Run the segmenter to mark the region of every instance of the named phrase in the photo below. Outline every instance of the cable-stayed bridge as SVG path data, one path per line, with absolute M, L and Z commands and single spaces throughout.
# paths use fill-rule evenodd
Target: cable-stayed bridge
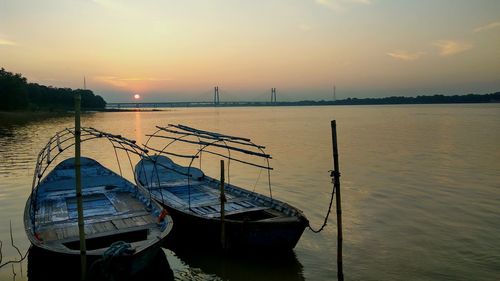
M 220 90 L 218 86 L 215 86 L 213 92 L 205 92 L 195 98 L 200 101 L 186 101 L 178 102 L 180 101 L 164 102 L 138 102 L 140 101 L 131 102 L 107 103 L 107 108 L 110 109 L 133 108 L 154 108 L 177 107 L 225 107 L 232 106 L 230 107 L 239 106 L 272 106 L 289 105 L 285 102 L 277 102 L 277 92 L 276 88 L 271 88 L 269 92 L 262 93 L 255 97 L 255 101 L 236 101 L 237 97 L 236 97 L 225 91 Z M 221 96 L 226 98 L 221 100 Z

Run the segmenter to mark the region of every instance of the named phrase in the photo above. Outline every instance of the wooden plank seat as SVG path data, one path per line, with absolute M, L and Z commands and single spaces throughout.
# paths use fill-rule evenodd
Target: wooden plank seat
M 256 211 L 269 209 L 269 207 L 264 206 L 260 206 L 244 207 L 235 203 L 226 203 L 224 207 L 225 213 L 227 215 L 237 214 L 239 213 Z M 216 217 L 220 217 L 220 202 L 219 204 L 199 206 L 200 207 L 192 207 L 191 210 L 196 213 L 200 215 L 206 216 L 212 218 Z
M 236 214 L 247 213 L 266 210 L 271 209 L 268 207 L 255 207 L 253 208 L 248 208 L 230 211 L 225 212 L 225 216 L 235 215 Z M 220 211 L 217 213 L 206 214 L 207 217 L 214 218 L 219 218 L 220 216 Z
M 142 212 L 138 213 L 130 213 L 126 215 L 107 217 L 107 219 L 86 221 L 85 224 L 86 239 L 109 235 L 110 233 L 117 234 L 141 228 L 150 228 L 147 226 L 156 224 L 156 221 L 150 213 L 146 212 Z M 38 231 L 39 237 L 44 241 L 50 241 L 55 240 L 68 241 L 73 240 L 79 236 L 77 221 L 69 222 L 57 224 L 45 225 Z
M 144 210 L 144 204 L 130 193 L 119 190 L 107 191 L 100 189 L 96 189 L 91 192 L 84 192 L 82 200 L 85 217 L 105 215 L 112 215 L 117 213 L 128 212 L 136 210 L 140 211 Z M 59 194 L 56 196 L 43 196 L 37 207 L 36 220 L 37 224 L 41 224 L 62 221 L 76 218 L 77 213 L 76 206 L 76 198 L 74 192 Z
M 211 203 L 219 200 L 220 194 L 218 189 L 209 185 L 205 183 L 206 184 L 189 185 L 164 186 L 160 189 L 153 189 L 152 193 L 161 197 L 163 194 L 163 201 L 172 201 L 179 205 L 187 206 L 190 203 L 191 206 L 199 206 L 205 204 L 213 204 Z M 230 193 L 226 193 L 226 200 L 238 200 L 236 196 L 235 196 Z
M 83 205 L 85 220 L 85 232 L 88 238 L 129 231 L 133 228 L 142 227 L 156 223 L 155 219 L 146 209 L 144 204 L 131 193 L 123 191 L 119 189 L 106 190 L 104 186 L 98 186 L 84 193 L 83 198 Z M 73 192 L 61 192 L 58 197 L 52 196 L 45 196 L 38 207 L 35 219 L 37 227 L 37 232 L 40 238 L 45 241 L 60 240 L 66 241 L 74 239 L 78 237 L 76 198 Z
M 252 208 L 256 206 L 257 205 L 252 204 L 252 201 L 249 201 L 248 198 L 240 197 L 236 197 L 231 199 L 227 199 L 227 194 L 225 204 L 228 205 L 235 204 L 233 205 L 239 206 L 238 209 L 241 208 Z M 210 201 L 201 203 L 202 204 L 191 205 L 192 208 L 204 207 L 216 205 L 220 205 L 220 202 L 218 197 L 217 200 Z

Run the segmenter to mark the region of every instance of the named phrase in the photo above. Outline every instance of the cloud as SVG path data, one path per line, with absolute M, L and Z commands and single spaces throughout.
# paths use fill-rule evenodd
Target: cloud
M 315 0 L 316 3 L 327 8 L 331 10 L 336 11 L 344 10 L 348 5 L 355 4 L 364 4 L 366 5 L 371 4 L 371 0 Z
M 306 24 L 301 24 L 298 26 L 299 30 L 306 32 L 304 31 L 310 31 L 312 29 L 311 26 L 310 26 Z
M 361 4 L 371 4 L 372 1 L 370 0 L 348 0 L 343 2 L 349 2 Z
M 113 0 L 91 0 L 91 2 L 95 3 L 95 4 L 113 12 L 117 13 L 128 14 L 134 14 L 132 9 L 126 7 L 122 2 Z
M 113 1 L 109 0 L 91 0 L 91 2 L 95 2 L 94 3 L 104 7 L 113 7 L 117 4 Z
M 328 0 L 316 0 L 316 3 L 325 7 L 332 10 L 337 11 L 341 9 L 341 8 L 340 4 L 336 1 Z
M 466 51 L 472 48 L 472 44 L 465 42 L 461 42 L 449 40 L 438 40 L 440 41 L 436 41 L 433 45 L 439 48 L 439 54 L 442 56 L 449 56 L 458 54 Z
M 397 50 L 387 53 L 387 55 L 393 58 L 406 61 L 413 61 L 418 59 L 427 53 L 421 51 L 415 52 L 412 53 L 407 51 L 401 50 Z
M 171 81 L 172 79 L 167 78 L 163 78 L 145 77 L 132 77 L 130 78 L 119 78 L 119 80 L 124 81 Z
M 13 41 L 5 39 L 0 38 L 0 46 L 4 45 L 5 46 L 12 46 L 17 45 L 17 43 Z
M 492 22 L 485 25 L 475 28 L 473 31 L 477 33 L 478 32 L 480 32 L 488 30 L 495 28 L 500 27 L 500 22 Z
M 155 82 L 166 81 L 170 81 L 173 79 L 167 78 L 143 77 L 124 77 L 126 78 L 111 76 L 98 76 L 94 78 L 101 82 L 117 87 L 121 88 L 125 88 L 131 86 L 132 83 L 143 82 Z
M 96 80 L 113 86 L 123 88 L 128 86 L 128 85 L 125 81 L 121 81 L 120 78 L 112 76 L 98 76 L 93 78 L 97 79 Z

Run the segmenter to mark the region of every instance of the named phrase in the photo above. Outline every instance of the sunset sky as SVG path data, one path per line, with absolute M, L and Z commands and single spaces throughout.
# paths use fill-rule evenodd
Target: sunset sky
M 271 87 L 276 87 L 278 100 L 331 99 L 333 83 L 337 85 L 337 97 L 377 97 L 397 95 L 488 93 L 500 90 L 500 1 L 440 0 L 427 1 L 387 0 L 186 0 L 46 0 L 42 1 L 0 0 L 0 66 L 12 72 L 21 73 L 33 82 L 60 87 L 82 88 L 85 74 L 88 87 L 108 101 L 132 101 L 134 94 L 140 94 L 143 101 L 195 100 L 211 100 L 213 86 L 219 85 L 222 100 L 268 100 Z

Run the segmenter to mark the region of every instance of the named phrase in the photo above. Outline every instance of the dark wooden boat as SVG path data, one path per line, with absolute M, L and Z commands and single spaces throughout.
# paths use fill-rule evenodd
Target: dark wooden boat
M 81 157 L 82 196 L 87 250 L 90 266 L 94 260 L 109 256 L 118 261 L 126 263 L 131 273 L 139 271 L 155 257 L 167 235 L 172 229 L 172 219 L 157 202 L 151 200 L 147 190 L 137 186 L 90 158 Z M 26 233 L 33 246 L 57 254 L 72 256 L 80 256 L 80 246 L 76 197 L 75 190 L 75 158 L 69 158 L 61 162 L 44 177 L 44 173 L 57 156 L 73 145 L 73 130 L 67 129 L 56 134 L 39 154 L 33 182 L 32 192 L 26 203 L 24 219 Z M 82 142 L 98 138 L 107 138 L 115 147 L 142 154 L 141 150 L 133 141 L 89 128 L 82 128 Z
M 105 262 L 93 264 L 88 271 L 88 276 L 86 280 L 90 281 L 107 280 L 134 281 L 174 281 L 173 273 L 164 251 L 160 249 L 150 260 L 146 266 L 139 271 L 132 274 L 130 272 L 130 263 L 114 263 L 108 264 Z M 32 247 L 29 251 L 27 258 L 27 276 L 29 281 L 57 281 L 80 280 L 80 261 L 78 256 L 69 256 L 47 251 L 37 247 Z
M 207 176 L 199 169 L 189 166 L 178 165 L 165 155 L 177 157 L 186 157 L 188 156 L 166 151 L 169 144 L 162 149 L 157 149 L 145 144 L 150 151 L 156 151 L 158 155 L 144 158 L 135 166 L 136 183 L 150 191 L 154 199 L 166 207 L 176 223 L 173 230 L 172 237 L 176 241 L 186 241 L 212 247 L 221 247 L 233 249 L 289 250 L 294 248 L 301 236 L 308 222 L 302 211 L 290 205 L 269 196 L 262 195 L 231 184 L 224 184 L 225 201 L 223 219 L 221 212 L 221 181 Z M 199 130 L 181 125 L 169 125 L 169 127 L 160 127 L 156 133 L 149 136 L 203 146 L 191 157 L 191 162 L 199 156 L 201 152 L 214 154 L 228 159 L 270 170 L 270 166 L 263 166 L 239 160 L 234 155 L 226 156 L 208 149 L 217 146 L 226 150 L 231 150 L 269 159 L 267 154 L 229 145 L 228 143 L 237 144 L 255 148 L 262 152 L 262 146 L 257 146 L 247 139 Z M 161 135 L 161 133 L 179 134 L 181 137 Z M 187 140 L 192 136 L 196 140 Z

